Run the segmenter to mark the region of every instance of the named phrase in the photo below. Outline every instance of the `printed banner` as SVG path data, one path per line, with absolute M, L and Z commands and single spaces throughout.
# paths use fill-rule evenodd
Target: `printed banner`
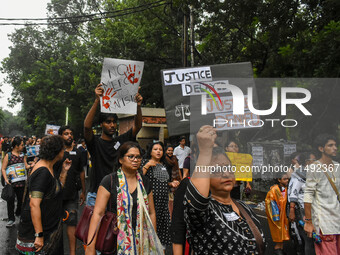
M 138 92 L 138 90 L 141 80 L 144 66 L 144 62 L 137 61 L 131 60 L 127 60 L 108 58 L 104 58 L 104 59 L 101 77 L 101 82 L 103 85 L 104 93 L 101 99 L 100 107 L 101 112 L 110 113 L 136 114 L 137 110 L 137 104 L 135 101 L 135 96 Z

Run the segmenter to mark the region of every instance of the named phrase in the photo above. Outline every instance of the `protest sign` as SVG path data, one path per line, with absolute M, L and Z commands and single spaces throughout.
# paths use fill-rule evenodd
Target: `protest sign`
M 45 133 L 45 135 L 58 135 L 58 131 L 60 127 L 60 126 L 46 124 Z
M 34 157 L 39 156 L 40 146 L 41 145 L 35 145 L 31 146 L 27 146 L 26 145 L 27 157 Z
M 249 154 L 226 152 L 227 155 L 231 162 L 232 166 L 236 166 L 235 177 L 236 181 L 247 181 L 251 182 L 252 180 L 252 167 L 251 169 L 253 157 Z
M 138 91 L 139 86 L 141 81 L 144 66 L 144 62 L 137 61 L 131 60 L 115 59 L 111 58 L 104 58 L 104 59 L 101 77 L 101 82 L 103 86 L 104 92 L 101 98 L 100 106 L 101 112 L 108 113 L 136 114 L 137 109 L 137 105 L 134 98 Z
M 213 114 L 202 114 L 202 98 L 205 97 L 207 108 L 209 105 L 209 100 L 217 101 L 219 96 L 231 96 L 230 90 L 226 89 L 226 85 L 233 85 L 238 88 L 245 94 L 248 87 L 254 87 L 254 105 L 257 105 L 257 97 L 253 80 L 253 76 L 252 67 L 250 62 L 242 63 L 226 64 L 197 67 L 183 68 L 167 70 L 162 70 L 163 91 L 164 105 L 166 113 L 167 123 L 170 136 L 181 135 L 189 133 L 196 133 L 202 125 L 212 125 L 216 114 L 221 113 L 221 111 L 212 111 Z M 246 111 L 246 124 L 250 116 L 253 119 L 256 116 L 251 116 Z M 233 129 L 226 125 L 222 125 L 224 130 Z M 233 103 L 230 99 L 228 104 Z M 258 121 L 258 116 L 254 119 Z M 252 126 L 247 125 L 248 128 Z M 242 128 L 241 126 L 235 128 Z M 222 111 L 224 114 L 226 111 Z

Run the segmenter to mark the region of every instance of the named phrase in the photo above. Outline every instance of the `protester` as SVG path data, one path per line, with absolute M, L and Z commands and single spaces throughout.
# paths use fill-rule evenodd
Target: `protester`
M 66 180 L 68 171 L 71 166 L 71 161 L 67 159 L 64 161 L 62 170 L 58 180 L 53 171 L 53 165 L 62 159 L 64 154 L 64 148 L 63 139 L 59 136 L 47 136 L 42 139 L 40 151 L 40 159 L 34 167 L 31 174 L 28 179 L 28 189 L 25 195 L 25 199 L 23 205 L 23 209 L 19 224 L 16 248 L 20 254 L 37 254 L 60 255 L 64 254 L 62 240 L 62 218 L 63 214 L 62 205 L 62 188 Z
M 305 255 L 311 255 L 315 254 L 314 243 L 312 239 L 306 236 L 305 232 L 301 223 L 303 220 L 305 215 L 304 208 L 304 195 L 306 180 L 306 173 L 307 175 L 306 166 L 307 166 L 315 161 L 315 157 L 314 154 L 305 152 L 299 155 L 298 163 L 300 166 L 291 176 L 288 189 L 289 213 L 289 220 L 295 224 L 298 231 L 297 235 L 298 234 L 303 242 L 301 246 L 303 246 L 297 250 L 303 251 Z M 299 247 L 298 240 L 297 242 L 296 242 Z
M 142 166 L 143 174 L 148 177 L 153 188 L 153 194 L 155 203 L 155 207 L 157 223 L 157 232 L 161 242 L 164 247 L 170 246 L 171 242 L 169 233 L 170 227 L 170 215 L 168 206 L 169 202 L 168 192 L 170 187 L 176 188 L 180 182 L 176 181 L 171 182 L 171 178 L 165 164 L 164 157 L 165 159 L 164 151 L 164 147 L 162 142 L 153 142 L 148 148 L 146 159 L 142 161 Z
M 92 166 L 92 170 L 90 174 L 90 185 L 86 203 L 93 206 L 95 203 L 96 193 L 103 177 L 115 170 L 114 167 L 117 160 L 117 153 L 119 148 L 124 142 L 131 141 L 135 141 L 136 136 L 142 126 L 141 104 L 143 99 L 139 93 L 136 94 L 135 99 L 137 103 L 137 114 L 135 117 L 132 129 L 117 137 L 113 137 L 117 130 L 117 122 L 118 118 L 116 114 L 100 113 L 100 118 L 99 122 L 102 129 L 102 133 L 100 137 L 94 136 L 92 129 L 93 120 L 95 116 L 97 108 L 101 101 L 101 96 L 102 98 L 104 90 L 101 83 L 96 87 L 95 92 L 96 98 L 84 121 L 84 136 L 89 153 L 90 151 Z
M 340 187 L 340 172 L 339 163 L 333 160 L 337 152 L 336 138 L 334 136 L 326 134 L 322 134 L 317 136 L 314 142 L 315 155 L 318 160 L 308 166 L 307 171 L 306 184 L 304 197 L 305 223 L 304 229 L 306 232 L 308 237 L 312 237 L 313 232 L 320 236 L 322 242 L 319 243 L 315 243 L 315 253 L 318 255 L 340 255 L 340 197 L 339 193 Z
M 6 136 L 5 136 L 1 144 L 2 158 L 2 162 L 4 159 L 6 154 L 10 149 L 10 145 L 9 138 Z
M 287 187 L 289 180 L 287 173 L 280 173 L 280 178 L 277 179 L 278 184 L 273 185 L 270 190 L 267 194 L 265 201 L 265 205 L 267 218 L 273 242 L 275 242 L 274 252 L 273 254 L 283 255 L 283 242 L 290 240 L 289 232 L 288 219 L 286 214 L 287 194 Z
M 143 176 L 139 172 L 141 161 L 141 151 L 137 143 L 131 142 L 127 142 L 120 146 L 118 157 L 120 168 L 115 172 L 108 175 L 102 180 L 97 193 L 97 198 L 90 224 L 88 236 L 88 240 L 91 240 L 95 233 L 98 224 L 106 209 L 111 197 L 111 211 L 117 214 L 117 218 L 119 233 L 117 236 L 117 251 L 112 254 L 160 254 L 162 248 L 153 227 L 156 227 L 156 219 L 152 187 L 147 177 Z M 97 233 L 92 242 L 86 249 L 86 255 L 95 255 L 95 246 L 97 238 Z M 148 221 L 146 214 L 149 214 L 152 222 Z M 145 202 L 146 208 L 141 204 Z M 113 184 L 113 189 L 111 186 L 111 181 Z M 129 202 L 131 198 L 132 202 Z
M 231 191 L 234 187 L 235 179 L 234 174 L 227 168 L 231 166 L 230 161 L 222 148 L 217 147 L 213 149 L 216 137 L 216 129 L 210 126 L 202 126 L 197 134 L 197 139 L 200 152 L 193 176 L 190 180 L 185 196 L 185 219 L 188 233 L 187 234 L 188 240 L 195 254 L 263 254 L 263 235 L 259 221 L 251 209 L 241 201 L 233 200 L 230 195 Z M 219 171 L 211 172 L 209 166 L 216 166 L 220 166 L 226 171 Z
M 173 154 L 174 149 L 173 146 L 169 145 L 168 145 L 165 150 L 165 160 L 166 166 L 169 172 L 170 173 L 168 173 L 171 179 L 171 182 L 176 181 L 181 181 L 179 168 L 178 166 L 178 162 L 177 158 Z M 170 216 L 171 216 L 173 208 L 174 191 L 175 193 L 176 188 L 172 187 L 170 188 L 169 197 L 169 206 Z
M 183 173 L 183 164 L 186 157 L 190 154 L 191 150 L 189 147 L 185 145 L 186 143 L 186 139 L 183 135 L 181 138 L 180 136 L 179 144 L 174 150 L 173 155 L 175 155 L 177 157 L 179 166 L 181 173 L 182 178 L 184 178 L 189 175 Z
M 27 163 L 27 157 L 22 152 L 24 148 L 24 144 L 23 140 L 19 137 L 15 137 L 11 145 L 12 149 L 11 152 L 8 152 L 5 157 L 2 164 L 2 174 L 4 178 L 6 185 L 12 185 L 14 191 L 16 195 L 17 201 L 17 205 L 16 210 L 14 213 L 15 203 L 15 197 L 7 201 L 7 205 L 8 221 L 6 227 L 11 228 L 15 223 L 15 215 L 20 217 L 21 212 L 23 196 L 24 193 L 25 181 L 27 177 L 26 173 L 26 169 L 29 169 L 30 167 Z M 12 169 L 9 174 L 6 173 L 6 169 L 12 166 L 13 171 Z
M 186 254 L 187 251 L 189 255 L 191 251 L 186 243 L 186 236 L 187 230 L 186 225 L 184 219 L 184 213 L 185 207 L 183 203 L 185 195 L 190 178 L 191 177 L 187 177 L 182 180 L 178 186 L 174 195 L 173 210 L 171 220 L 171 226 L 170 230 L 172 243 L 173 255 L 181 255 Z
M 54 166 L 54 171 L 57 177 L 62 170 L 62 162 L 68 158 L 72 163 L 68 173 L 62 194 L 63 194 L 63 210 L 67 212 L 68 214 L 67 220 L 64 222 L 67 226 L 67 230 L 66 230 L 69 243 L 69 255 L 76 255 L 76 243 L 75 232 L 77 223 L 78 207 L 78 200 L 81 206 L 85 200 L 85 173 L 83 170 L 83 165 L 81 151 L 77 150 L 75 146 L 73 146 L 74 137 L 73 136 L 73 129 L 69 126 L 62 126 L 58 131 L 58 133 L 62 138 L 64 142 L 64 155 L 62 161 L 57 162 Z M 78 195 L 78 187 L 81 191 L 80 195 Z
M 231 197 L 237 199 L 241 199 L 241 186 L 242 182 L 240 181 L 236 181 L 233 189 L 231 192 Z M 231 140 L 226 144 L 225 149 L 226 152 L 239 153 L 239 147 L 237 143 L 233 140 Z M 249 182 L 246 182 L 246 188 L 249 190 L 251 190 L 251 186 Z

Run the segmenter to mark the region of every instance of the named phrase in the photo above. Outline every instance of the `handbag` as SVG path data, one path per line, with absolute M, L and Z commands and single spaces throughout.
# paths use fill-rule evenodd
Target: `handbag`
M 13 191 L 13 186 L 8 184 L 3 188 L 1 195 L 1 198 L 6 201 L 9 201 L 14 199 L 15 198 L 14 189 Z
M 117 248 L 117 235 L 119 231 L 117 225 L 117 215 L 111 212 L 111 202 L 112 196 L 110 196 L 109 205 L 110 210 L 107 210 L 98 223 L 94 234 L 90 240 L 87 240 L 88 236 L 89 227 L 93 213 L 94 206 L 85 206 L 79 221 L 77 225 L 75 234 L 76 238 L 83 242 L 87 246 L 91 244 L 95 237 L 98 232 L 95 248 L 98 252 L 99 251 L 104 254 L 109 254 L 115 252 Z M 112 195 L 113 184 L 112 186 L 113 181 L 112 174 L 111 177 L 111 193 Z

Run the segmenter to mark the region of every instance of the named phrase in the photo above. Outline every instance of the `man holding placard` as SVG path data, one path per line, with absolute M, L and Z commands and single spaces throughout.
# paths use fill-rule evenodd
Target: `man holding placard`
M 84 121 L 84 135 L 87 146 L 91 156 L 92 168 L 90 175 L 90 187 L 87 196 L 87 205 L 94 205 L 95 203 L 96 193 L 100 183 L 104 176 L 111 173 L 114 169 L 118 154 L 117 153 L 120 146 L 125 142 L 135 140 L 137 134 L 142 126 L 141 104 L 143 99 L 139 92 L 135 96 L 135 100 L 137 104 L 137 113 L 134 119 L 134 125 L 129 131 L 116 137 L 112 137 L 116 131 L 118 116 L 114 113 L 100 113 L 99 123 L 102 129 L 102 133 L 100 137 L 94 136 L 92 129 L 93 120 L 98 106 L 102 100 L 104 93 L 103 85 L 100 84 L 96 87 L 95 92 L 96 98 Z

